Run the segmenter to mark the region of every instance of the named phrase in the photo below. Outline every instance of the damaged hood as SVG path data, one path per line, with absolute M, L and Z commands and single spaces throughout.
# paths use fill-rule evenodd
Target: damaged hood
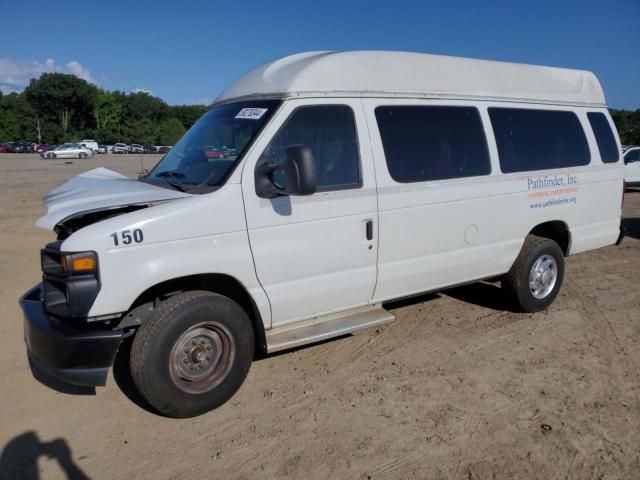
M 36 225 L 41 228 L 52 229 L 60 222 L 80 214 L 133 205 L 145 205 L 173 199 L 191 196 L 190 194 L 157 186 L 150 184 L 132 180 L 114 171 L 101 167 L 86 172 L 75 177 L 50 192 L 44 197 L 43 202 L 47 209 L 47 213 L 36 221 Z

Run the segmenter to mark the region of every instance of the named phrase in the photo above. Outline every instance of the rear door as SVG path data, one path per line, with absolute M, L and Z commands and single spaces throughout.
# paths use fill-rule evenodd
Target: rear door
M 368 136 L 360 99 L 300 99 L 286 102 L 255 145 L 243 171 L 242 181 L 249 237 L 258 278 L 266 292 L 271 305 L 273 326 L 367 304 L 372 297 L 376 279 L 377 243 L 377 210 L 376 187 Z M 281 196 L 274 199 L 259 198 L 256 194 L 254 178 L 256 161 L 266 157 L 277 163 L 284 161 L 287 145 L 304 144 L 313 150 L 318 173 L 318 192 L 309 196 Z

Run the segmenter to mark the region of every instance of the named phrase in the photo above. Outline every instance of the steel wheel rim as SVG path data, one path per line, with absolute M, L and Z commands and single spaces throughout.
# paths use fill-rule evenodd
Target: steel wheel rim
M 555 259 L 552 255 L 545 254 L 536 259 L 531 269 L 529 277 L 529 285 L 530 291 L 533 297 L 539 300 L 546 298 L 553 290 L 556 284 L 558 276 L 558 267 Z
M 178 388 L 186 393 L 195 394 L 208 392 L 221 383 L 230 371 L 235 357 L 236 350 L 232 335 L 228 329 L 220 323 L 213 321 L 199 323 L 191 327 L 181 335 L 175 343 L 172 349 L 169 362 L 171 379 Z

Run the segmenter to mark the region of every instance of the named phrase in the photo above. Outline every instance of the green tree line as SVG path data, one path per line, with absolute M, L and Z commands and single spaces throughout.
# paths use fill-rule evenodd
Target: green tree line
M 640 145 L 640 109 L 633 111 L 610 109 L 611 116 L 617 128 L 622 145 Z
M 22 93 L 0 94 L 0 142 L 24 140 L 40 143 L 57 144 L 91 137 L 103 145 L 117 142 L 168 145 L 173 145 L 180 137 L 205 111 L 205 107 L 200 105 L 169 106 L 161 99 L 144 92 L 128 93 L 104 90 L 73 75 L 57 73 L 46 73 L 37 79 L 33 79 Z M 612 109 L 611 114 L 623 144 L 640 144 L 640 109 L 629 111 Z
M 161 99 L 144 92 L 126 93 L 119 91 L 107 91 L 73 75 L 56 73 L 45 73 L 40 78 L 32 80 L 22 93 L 0 94 L 0 142 L 24 140 L 33 142 L 55 144 L 89 138 L 103 144 L 111 144 L 117 142 L 168 145 L 173 145 L 182 135 L 205 111 L 206 107 L 199 105 L 169 106 Z

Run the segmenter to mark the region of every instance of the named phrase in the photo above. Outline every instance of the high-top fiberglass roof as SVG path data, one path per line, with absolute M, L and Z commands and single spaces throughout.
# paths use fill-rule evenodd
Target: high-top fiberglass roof
M 225 101 L 240 97 L 274 95 L 282 96 L 321 95 L 423 97 L 481 98 L 501 100 L 561 104 L 605 106 L 605 99 L 602 89 L 595 75 L 587 71 L 417 53 L 382 51 L 351 51 L 347 52 L 307 52 L 284 57 L 251 70 L 227 87 L 213 103 Z

